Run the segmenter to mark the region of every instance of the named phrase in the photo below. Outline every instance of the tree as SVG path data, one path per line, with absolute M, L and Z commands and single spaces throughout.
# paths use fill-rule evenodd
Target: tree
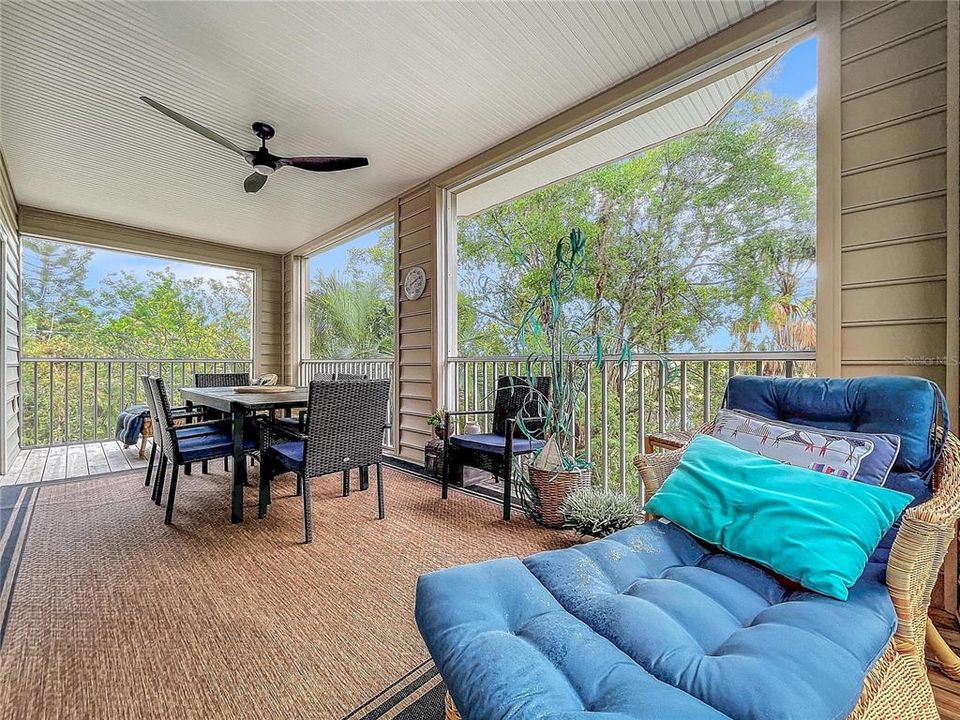
M 635 347 L 658 352 L 703 348 L 711 334 L 724 329 L 745 348 L 807 349 L 812 339 L 813 286 L 808 277 L 815 266 L 815 114 L 813 105 L 774 98 L 767 92 L 753 92 L 740 102 L 739 110 L 711 127 L 671 141 L 639 155 L 530 194 L 462 221 L 459 227 L 460 346 L 463 354 L 517 353 L 516 330 L 522 310 L 545 281 L 544 270 L 553 244 L 573 227 L 581 227 L 592 250 L 587 281 L 579 288 L 585 306 L 598 302 L 604 310 L 591 318 L 592 331 L 623 338 Z M 524 270 L 524 260 L 539 259 L 538 269 Z
M 355 247 L 350 249 L 345 270 L 341 273 L 325 273 L 319 268 L 312 275 L 306 301 L 310 338 L 310 355 L 316 359 L 356 359 L 392 356 L 394 345 L 394 263 L 393 226 L 389 225 L 379 231 L 376 243 L 369 247 Z
M 91 293 L 85 284 L 93 251 L 81 246 L 25 236 L 24 241 L 23 273 L 23 323 L 25 332 L 23 351 L 26 356 L 61 355 L 86 346 L 85 342 L 94 314 L 90 306 Z

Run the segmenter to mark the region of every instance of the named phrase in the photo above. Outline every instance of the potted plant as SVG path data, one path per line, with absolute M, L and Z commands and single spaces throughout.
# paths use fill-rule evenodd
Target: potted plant
M 559 513 L 563 519 L 563 526 L 576 531 L 579 535 L 599 538 L 637 524 L 641 521 L 642 512 L 639 504 L 633 497 L 592 488 L 585 488 L 575 491 L 563 500 L 559 508 Z
M 591 465 L 576 450 L 576 430 L 571 422 L 584 400 L 586 384 L 591 380 L 583 365 L 570 362 L 570 356 L 585 355 L 595 358 L 595 367 L 603 371 L 605 350 L 608 345 L 618 345 L 620 362 L 629 363 L 631 358 L 630 346 L 618 338 L 605 338 L 595 333 L 584 333 L 581 329 L 595 327 L 594 319 L 604 310 L 599 303 L 586 303 L 575 293 L 586 264 L 586 240 L 577 228 L 569 236 L 558 241 L 553 256 L 548 284 L 545 292 L 533 299 L 522 319 L 518 333 L 518 345 L 530 351 L 527 375 L 534 396 L 538 419 L 545 444 L 534 456 L 527 470 L 528 485 L 520 489 L 526 492 L 523 498 L 529 514 L 547 526 L 560 527 L 565 522 L 559 511 L 561 504 L 573 491 L 591 485 Z M 542 364 L 549 368 L 552 389 L 547 395 L 536 390 L 532 369 Z M 517 419 L 518 426 L 527 437 L 531 437 L 522 416 Z
M 432 415 L 426 421 L 428 426 L 432 427 L 435 434 L 439 439 L 443 439 L 445 433 L 444 422 L 445 414 L 443 408 L 436 408 Z

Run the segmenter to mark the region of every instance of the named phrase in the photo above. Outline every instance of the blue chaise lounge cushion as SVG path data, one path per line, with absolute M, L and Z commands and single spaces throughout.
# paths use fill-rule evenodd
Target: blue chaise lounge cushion
M 528 718 L 593 718 L 660 720 L 736 719 L 741 720 L 837 720 L 847 716 L 858 700 L 866 674 L 891 639 L 897 621 L 884 581 L 884 565 L 871 563 L 843 603 L 789 584 L 761 567 L 718 551 L 699 541 L 674 524 L 653 521 L 574 548 L 540 553 L 523 560 L 504 559 L 429 573 L 418 581 L 416 612 L 418 626 L 455 702 L 466 720 L 494 720 Z
M 902 474 L 915 473 L 929 484 L 930 471 L 938 458 L 938 446 L 934 439 L 934 430 L 944 413 L 942 394 L 933 382 L 917 377 L 887 376 L 856 378 L 795 378 L 736 376 L 728 381 L 724 407 L 746 411 L 768 418 L 827 429 L 848 430 L 864 433 L 894 433 L 901 437 L 900 451 L 893 469 Z M 911 493 L 921 501 L 930 498 L 929 487 L 916 486 Z M 902 487 L 894 487 L 899 490 L 910 491 Z M 943 424 L 948 426 L 944 415 Z

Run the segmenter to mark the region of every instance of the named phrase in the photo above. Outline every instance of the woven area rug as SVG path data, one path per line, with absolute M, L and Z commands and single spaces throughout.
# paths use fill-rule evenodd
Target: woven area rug
M 442 707 L 443 692 L 411 616 L 417 576 L 445 566 L 569 545 L 573 535 L 545 530 L 520 517 L 504 524 L 497 505 L 456 492 L 444 503 L 436 485 L 396 470 L 385 470 L 387 519 L 377 522 L 375 489 L 341 498 L 338 476 L 313 482 L 315 543 L 302 545 L 302 501 L 294 496 L 292 475 L 279 479 L 268 519 L 256 519 L 256 487 L 246 490 L 244 524 L 229 524 L 230 478 L 222 472 L 181 478 L 173 526 L 163 526 L 161 509 L 151 503 L 140 472 L 37 487 L 4 488 L 0 495 L 4 628 L 0 659 L 0 714 L 5 718 L 431 718 L 430 707 Z

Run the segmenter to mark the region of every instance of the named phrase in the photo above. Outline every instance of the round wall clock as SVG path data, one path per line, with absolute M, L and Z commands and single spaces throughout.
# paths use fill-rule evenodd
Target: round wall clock
M 406 275 L 403 284 L 404 293 L 407 299 L 411 300 L 415 300 L 421 297 L 425 289 L 426 283 L 426 274 L 422 267 L 417 266 L 410 269 Z

